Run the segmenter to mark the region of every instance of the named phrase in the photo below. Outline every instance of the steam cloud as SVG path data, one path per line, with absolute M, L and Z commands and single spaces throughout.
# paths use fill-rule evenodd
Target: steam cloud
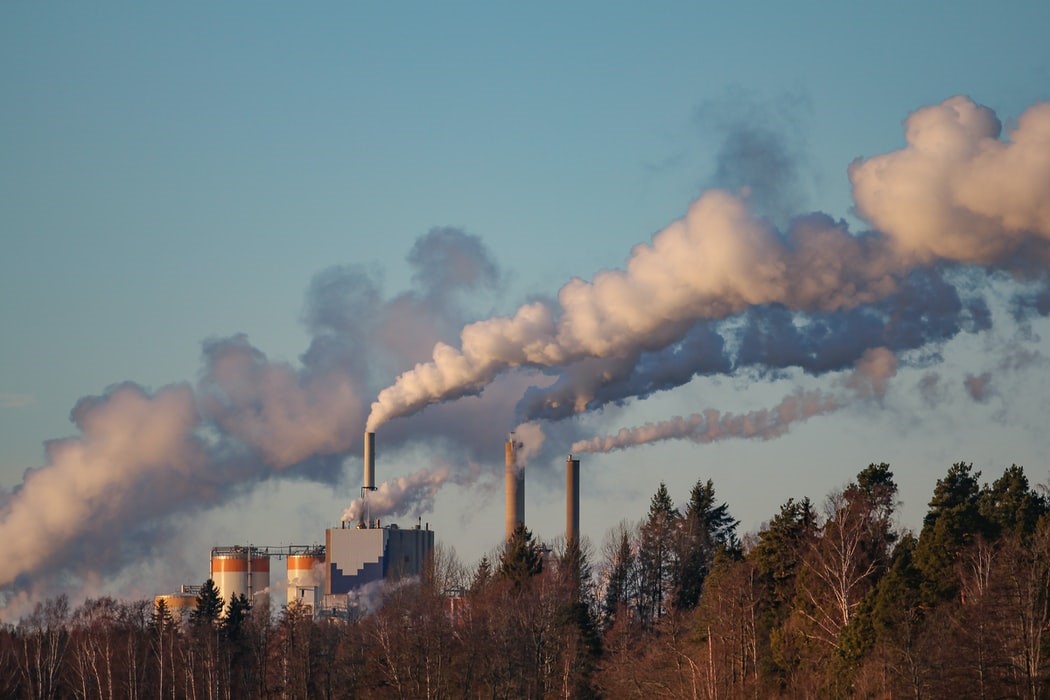
M 435 470 L 420 470 L 410 475 L 383 482 L 376 490 L 361 498 L 355 499 L 342 515 L 343 522 L 356 522 L 367 516 L 373 518 L 394 517 L 408 515 L 419 515 L 431 507 L 436 493 L 444 485 L 450 474 L 450 470 L 446 467 Z
M 613 382 L 633 372 L 641 356 L 680 344 L 697 323 L 775 307 L 805 314 L 839 314 L 900 295 L 914 274 L 937 276 L 942 269 L 965 264 L 1046 273 L 1050 232 L 1050 102 L 1032 106 L 1020 118 L 1008 141 L 1000 140 L 1001 125 L 994 112 L 963 97 L 954 97 L 939 105 L 920 109 L 907 119 L 905 149 L 853 163 L 848 169 L 858 213 L 876 226 L 876 231 L 853 236 L 843 224 L 818 215 L 796 219 L 783 235 L 749 210 L 743 198 L 725 191 L 708 191 L 690 206 L 685 216 L 633 250 L 625 269 L 599 272 L 591 282 L 573 278 L 560 290 L 556 304 L 529 302 L 509 317 L 495 317 L 465 326 L 458 347 L 438 342 L 429 362 L 420 363 L 378 394 L 368 419 L 369 430 L 396 417 L 407 416 L 433 404 L 480 392 L 499 374 L 520 366 L 559 368 L 585 360 L 620 360 L 586 368 L 577 375 L 593 389 L 595 373 L 611 366 Z M 581 391 L 572 410 L 587 408 L 588 394 Z
M 763 409 L 740 415 L 722 413 L 715 409 L 632 428 L 622 429 L 613 435 L 577 441 L 572 446 L 571 451 L 578 453 L 608 452 L 660 441 L 676 439 L 687 439 L 697 443 L 705 443 L 734 438 L 771 440 L 786 433 L 792 424 L 804 421 L 812 417 L 837 411 L 850 403 L 848 398 L 817 391 L 796 390 L 771 409 Z M 842 383 L 854 392 L 857 398 L 880 400 L 885 394 L 888 382 L 897 372 L 897 358 L 885 348 L 874 348 L 867 351 L 857 363 L 855 371 Z
M 84 580 L 98 580 L 100 571 L 112 576 L 133 564 L 151 559 L 172 536 L 171 517 L 227 502 L 266 478 L 285 476 L 335 483 L 343 477 L 346 453 L 360 454 L 360 428 L 375 376 L 389 376 L 388 362 L 403 366 L 417 360 L 418 350 L 455 333 L 468 313 L 469 292 L 498 292 L 500 273 L 478 238 L 454 229 L 438 228 L 421 237 L 407 257 L 415 269 L 415 289 L 384 301 L 376 276 L 361 267 L 335 267 L 317 274 L 309 289 L 303 319 L 313 338 L 298 367 L 270 360 L 243 335 L 207 340 L 203 347 L 203 367 L 196 386 L 182 383 L 152 391 L 130 382 L 115 385 L 101 395 L 80 399 L 70 415 L 80 435 L 46 443 L 47 464 L 26 471 L 21 485 L 0 496 L 0 612 L 6 604 L 64 591 L 75 592 Z M 397 443 L 396 431 L 391 431 L 390 447 Z
M 425 438 L 468 453 L 469 479 L 479 475 L 474 458 L 491 460 L 508 425 L 539 420 L 555 421 L 682 385 L 699 375 L 730 374 L 744 368 L 759 374 L 795 367 L 813 375 L 854 369 L 848 393 L 795 392 L 774 408 L 740 416 L 712 411 L 623 433 L 633 440 L 646 431 L 705 441 L 725 436 L 772 437 L 802 419 L 836 410 L 856 398 L 879 401 L 902 351 L 935 346 L 961 332 L 989 328 L 991 315 L 976 288 L 984 275 L 1003 269 L 1042 286 L 1038 292 L 1015 298 L 1015 317 L 1050 313 L 1047 273 L 1050 251 L 1050 102 L 1028 108 L 1005 141 L 996 114 L 960 96 L 910 115 L 904 149 L 854 162 L 849 169 L 857 213 L 874 227 L 859 234 L 820 212 L 794 217 L 780 230 L 756 211 L 780 216 L 798 193 L 778 194 L 775 181 L 751 182 L 766 207 L 728 190 L 708 190 L 689 206 L 685 216 L 633 250 L 624 269 L 599 272 L 590 282 L 574 277 L 549 301 L 531 301 L 505 317 L 475 305 L 502 289 L 502 274 L 478 238 L 454 229 L 434 229 L 420 239 L 407 258 L 415 271 L 412 290 L 386 300 L 376 275 L 362 266 L 335 267 L 317 274 L 310 286 L 302 319 L 312 338 L 298 365 L 271 361 L 243 335 L 206 341 L 197 384 L 177 384 L 154 391 L 126 382 L 77 403 L 71 417 L 80 434 L 47 443 L 47 464 L 27 471 L 20 486 L 0 496 L 0 603 L 118 571 L 156 552 L 171 534 L 172 517 L 226 502 L 262 480 L 283 476 L 338 482 L 347 454 L 360 454 L 360 424 L 374 395 L 366 429 L 383 427 L 383 448 Z M 370 502 L 390 515 L 418 511 L 454 473 L 438 470 L 390 481 Z M 768 130 L 728 130 L 727 156 L 773 150 Z M 791 172 L 791 148 L 773 152 L 779 171 Z M 746 168 L 722 173 L 735 186 L 748 184 Z M 968 383 L 973 397 L 987 396 L 987 379 Z M 928 395 L 936 395 L 936 375 L 929 374 Z M 615 443 L 595 442 L 589 449 L 615 449 Z
M 786 433 L 792 423 L 837 410 L 841 406 L 835 397 L 819 392 L 798 392 L 787 396 L 774 408 L 760 410 L 740 415 L 709 409 L 703 412 L 628 429 L 622 429 L 614 435 L 578 441 L 572 445 L 572 453 L 606 452 L 670 439 L 688 439 L 698 443 L 707 443 L 730 438 L 749 438 L 772 439 Z

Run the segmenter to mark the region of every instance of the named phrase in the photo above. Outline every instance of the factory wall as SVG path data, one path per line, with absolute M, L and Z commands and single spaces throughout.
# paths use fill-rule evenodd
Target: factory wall
M 434 547 L 434 532 L 428 529 L 402 529 L 393 525 L 388 527 L 358 528 L 333 528 L 326 530 L 326 552 L 324 594 L 329 595 L 344 595 L 367 584 L 386 579 L 394 579 L 406 576 L 419 576 Z

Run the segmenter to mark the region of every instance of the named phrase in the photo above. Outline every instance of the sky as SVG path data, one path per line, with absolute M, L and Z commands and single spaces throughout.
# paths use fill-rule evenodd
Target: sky
M 526 521 L 542 540 L 564 532 L 564 459 L 573 450 L 582 459 L 581 529 L 597 553 L 610 527 L 641 518 L 661 480 L 679 504 L 698 480 L 711 478 L 745 533 L 756 531 L 789 497 L 822 500 L 871 462 L 889 461 L 901 490 L 900 526 L 918 528 L 935 481 L 956 461 L 973 462 L 987 480 L 1020 463 L 1033 484 L 1047 483 L 1049 199 L 1050 6 L 1042 3 L 677 3 L 401 4 L 184 3 L 171 7 L 107 3 L 5 3 L 0 10 L 0 545 L 0 618 L 14 619 L 48 595 L 147 597 L 205 579 L 211 545 L 318 543 L 360 494 L 362 434 L 368 421 L 377 431 L 377 510 L 408 524 L 421 517 L 469 566 L 501 543 L 503 442 L 510 430 L 526 444 Z

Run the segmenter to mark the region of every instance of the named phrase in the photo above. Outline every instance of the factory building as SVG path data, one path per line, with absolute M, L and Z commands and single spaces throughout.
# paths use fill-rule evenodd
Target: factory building
M 271 593 L 270 558 L 286 559 L 287 580 L 276 585 L 286 587 L 286 603 L 303 605 L 318 615 L 322 608 L 336 609 L 348 606 L 350 594 L 370 584 L 421 575 L 433 554 L 436 533 L 421 523 L 411 528 L 401 528 L 394 524 L 382 525 L 363 516 L 358 523 L 342 522 L 340 527 L 325 530 L 325 545 L 291 545 L 276 547 L 246 545 L 214 547 L 211 553 L 210 574 L 224 602 L 243 594 L 254 603 L 257 596 Z M 525 476 L 519 453 L 523 446 L 511 434 L 506 441 L 504 455 L 505 485 L 505 530 L 508 539 L 517 525 L 525 523 Z M 579 515 L 580 461 L 570 454 L 566 460 L 566 543 L 578 541 L 580 536 Z M 163 599 L 176 618 L 186 619 L 195 606 L 199 586 L 183 586 L 179 593 L 155 596 L 155 604 Z M 364 443 L 364 467 L 362 495 L 365 500 L 364 513 L 368 513 L 367 497 L 375 488 L 375 433 L 366 433 Z
M 368 494 L 375 490 L 375 432 L 365 432 L 364 440 L 362 494 L 365 504 L 361 521 L 355 525 L 344 521 L 339 528 L 326 529 L 324 593 L 328 602 L 331 596 L 344 596 L 370 583 L 420 575 L 433 552 L 435 535 L 427 526 L 424 530 L 421 524 L 412 529 L 402 529 L 393 524 L 382 527 L 378 521 L 366 520 Z
M 365 526 L 343 523 L 341 528 L 326 529 L 326 550 L 324 595 L 345 595 L 370 583 L 420 575 L 433 552 L 434 546 L 434 532 L 427 527 L 417 526 L 410 529 L 400 528 L 396 525 L 379 526 L 378 522 Z

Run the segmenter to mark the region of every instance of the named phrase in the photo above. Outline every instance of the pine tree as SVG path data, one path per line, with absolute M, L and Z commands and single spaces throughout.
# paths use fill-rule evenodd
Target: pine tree
M 556 622 L 566 633 L 567 647 L 565 653 L 567 663 L 572 660 L 564 675 L 563 690 L 568 696 L 580 698 L 597 697 L 591 681 L 598 659 L 601 654 L 601 640 L 593 612 L 591 590 L 591 567 L 587 556 L 577 539 L 571 539 L 558 562 L 564 585 L 568 588 L 567 595 L 563 596 L 555 616 Z
M 705 482 L 699 480 L 692 489 L 678 538 L 677 557 L 677 569 L 675 574 L 673 600 L 675 607 L 683 610 L 695 607 L 700 597 L 704 583 L 717 552 L 721 549 L 737 550 L 740 544 L 734 531 L 739 522 L 730 516 L 727 504 L 716 505 L 713 482 L 709 479 Z
M 992 537 L 1011 534 L 1027 536 L 1035 532 L 1036 524 L 1041 516 L 1047 512 L 1049 506 L 1044 496 L 1030 489 L 1028 480 L 1022 467 L 1015 464 L 1005 470 L 1002 476 L 990 485 L 983 488 L 978 498 L 979 503 L 978 508 L 982 516 L 987 521 Z
M 611 627 L 621 612 L 626 611 L 635 594 L 636 559 L 633 552 L 631 533 L 626 523 L 622 523 L 616 532 L 616 539 L 606 546 L 606 582 L 604 598 L 602 602 L 602 610 L 606 629 Z
M 191 611 L 191 624 L 195 627 L 216 626 L 221 616 L 223 609 L 223 601 L 215 582 L 209 578 L 203 583 L 197 595 L 195 610 Z
M 175 625 L 174 616 L 167 604 L 165 599 L 161 597 L 156 602 L 150 618 L 150 625 L 152 629 L 160 631 L 166 630 Z
M 665 613 L 671 600 L 671 590 L 676 570 L 677 559 L 675 549 L 675 543 L 680 516 L 669 495 L 665 483 L 661 482 L 651 501 L 649 513 L 641 528 L 641 538 L 638 555 L 639 565 L 639 613 L 642 623 L 646 625 L 653 623 Z
M 483 556 L 475 572 L 470 585 L 470 593 L 476 594 L 483 590 L 492 578 L 492 566 L 487 556 Z
M 232 594 L 226 608 L 226 613 L 222 621 L 225 634 L 227 639 L 234 643 L 238 643 L 242 635 L 244 625 L 251 606 L 246 594 L 242 593 L 238 596 Z
M 817 515 L 808 497 L 798 501 L 790 499 L 782 505 L 779 512 L 758 535 L 758 542 L 749 555 L 759 574 L 766 582 L 771 591 L 773 608 L 778 610 L 788 605 L 794 595 L 795 579 L 802 553 L 807 550 L 817 533 Z
M 516 588 L 522 586 L 530 578 L 542 572 L 543 568 L 543 557 L 542 552 L 538 544 L 534 542 L 532 534 L 523 523 L 519 523 L 504 547 L 499 566 L 499 574 L 511 581 Z
M 958 553 L 977 538 L 989 534 L 990 525 L 980 512 L 980 489 L 978 481 L 981 472 L 972 472 L 972 465 L 957 461 L 948 471 L 945 477 L 937 481 L 923 524 L 914 558 L 915 564 L 924 576 L 924 590 L 929 603 L 953 598 L 960 589 L 954 567 Z

